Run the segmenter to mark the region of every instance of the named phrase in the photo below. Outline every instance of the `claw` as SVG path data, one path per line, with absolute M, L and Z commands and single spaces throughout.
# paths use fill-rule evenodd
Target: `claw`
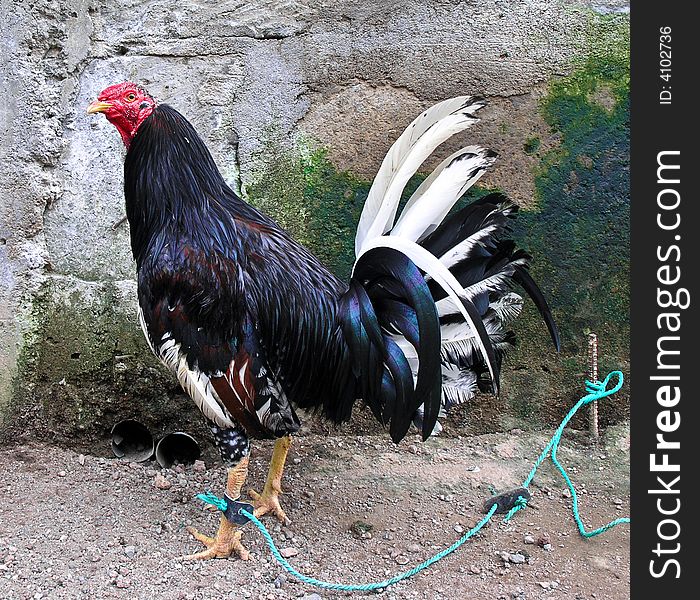
M 254 515 L 259 518 L 271 512 L 283 525 L 287 526 L 291 524 L 291 520 L 287 516 L 281 507 L 279 501 L 279 495 L 275 491 L 270 492 L 264 489 L 262 494 L 250 489 L 248 492 L 249 496 L 254 500 L 253 504 L 255 508 Z
M 228 558 L 234 555 L 238 556 L 243 560 L 249 560 L 250 554 L 241 541 L 242 532 L 222 517 L 221 524 L 215 538 L 202 534 L 193 527 L 188 526 L 187 531 L 196 539 L 208 547 L 201 552 L 184 556 L 184 560 L 202 560 L 216 558 Z

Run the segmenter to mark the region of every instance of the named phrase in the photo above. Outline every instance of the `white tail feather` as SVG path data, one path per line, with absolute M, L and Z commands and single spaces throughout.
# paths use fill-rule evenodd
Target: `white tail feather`
M 392 228 L 401 195 L 407 182 L 429 155 L 442 143 L 454 134 L 467 128 L 478 120 L 473 115 L 485 102 L 467 96 L 463 96 L 444 101 L 430 108 L 415 119 L 393 145 L 387 154 L 373 183 L 362 211 L 356 235 L 356 254 L 359 258 L 368 241 L 387 232 Z
M 483 174 L 488 167 L 492 165 L 495 159 L 495 153 L 477 146 L 470 146 L 453 154 L 440 164 L 415 192 L 404 208 L 396 224 L 392 230 L 390 235 L 403 237 L 418 242 L 437 228 L 458 200 Z
M 461 369 L 459 367 L 450 365 L 442 365 L 442 388 L 443 398 L 446 404 L 460 404 L 466 402 L 474 397 L 477 389 L 476 374 L 474 371 Z

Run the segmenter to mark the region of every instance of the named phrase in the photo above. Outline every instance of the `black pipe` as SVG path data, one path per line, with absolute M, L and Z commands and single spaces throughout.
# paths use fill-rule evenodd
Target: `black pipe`
M 111 445 L 114 455 L 121 459 L 129 461 L 140 462 L 148 460 L 153 455 L 154 449 L 154 439 L 147 427 L 138 421 L 132 419 L 128 419 L 115 424 L 111 432 L 112 436 Z

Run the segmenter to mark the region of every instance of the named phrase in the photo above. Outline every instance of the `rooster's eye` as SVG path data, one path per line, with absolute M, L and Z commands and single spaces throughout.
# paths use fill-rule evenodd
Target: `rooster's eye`
M 126 96 L 125 100 L 128 102 L 132 102 L 136 99 L 136 95 L 134 93 L 130 93 Z

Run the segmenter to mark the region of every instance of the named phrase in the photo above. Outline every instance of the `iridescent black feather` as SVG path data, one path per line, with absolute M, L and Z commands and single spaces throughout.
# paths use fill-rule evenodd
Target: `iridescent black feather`
M 319 409 L 336 423 L 349 419 L 354 402 L 362 398 L 382 421 L 388 423 L 393 440 L 398 441 L 405 435 L 417 406 L 425 402 L 436 419 L 440 404 L 439 327 L 435 305 L 419 270 L 402 254 L 382 249 L 359 260 L 349 287 L 341 282 L 271 220 L 240 199 L 225 183 L 204 143 L 184 117 L 167 105 L 159 105 L 140 128 L 128 151 L 125 164 L 125 192 L 134 258 L 137 262 L 139 303 L 151 345 L 157 350 L 164 340 L 174 340 L 192 370 L 213 379 L 228 372 L 231 380 L 245 391 L 246 381 L 237 381 L 232 364 L 243 357 L 251 373 L 255 411 L 273 410 L 266 423 L 274 423 L 273 436 L 295 432 L 299 424 L 292 407 Z M 418 350 L 423 360 L 415 389 L 411 369 L 395 343 L 384 334 L 379 323 L 387 320 L 372 303 L 371 288 L 391 281 L 400 291 L 399 299 L 412 309 L 418 328 Z M 271 385 L 283 399 L 269 408 L 263 406 Z

